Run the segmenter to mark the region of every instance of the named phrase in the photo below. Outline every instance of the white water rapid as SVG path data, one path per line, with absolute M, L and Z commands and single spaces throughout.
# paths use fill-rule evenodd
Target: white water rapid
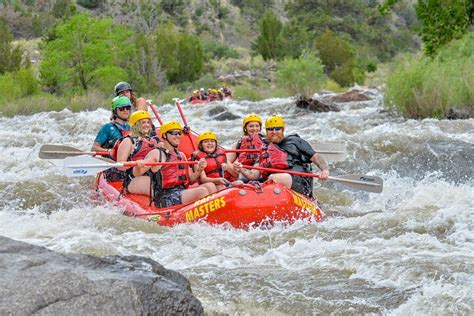
M 381 96 L 377 94 L 374 101 L 341 104 L 341 112 L 313 113 L 295 107 L 293 99 L 270 99 L 260 102 L 233 101 L 221 104 L 240 118 L 230 121 L 215 121 L 207 114 L 216 104 L 183 107 L 187 120 L 195 131 L 209 129 L 216 132 L 224 146 L 229 146 L 240 135 L 242 117 L 253 112 L 265 117 L 274 113 L 283 114 L 287 124 L 287 133 L 296 133 L 311 142 L 345 142 L 349 156 L 346 161 L 330 164 L 332 176 L 357 173 L 379 176 L 384 179 L 384 191 L 380 194 L 352 190 L 342 185 L 329 182 L 315 184 L 315 193 L 330 216 L 322 223 L 298 222 L 292 225 L 248 231 L 197 224 L 188 224 L 170 228 L 123 216 L 118 208 L 100 201 L 91 189 L 93 178 L 65 178 L 61 160 L 44 160 L 37 158 L 40 146 L 47 143 L 62 144 L 88 151 L 100 126 L 108 120 L 110 112 L 104 109 L 91 112 L 72 113 L 68 110 L 0 119 L 0 235 L 42 246 L 61 252 L 74 252 L 97 255 L 140 255 L 150 257 L 170 269 L 179 271 L 190 280 L 194 294 L 200 299 L 207 313 L 256 315 L 307 314 L 473 315 L 474 311 L 474 120 L 405 120 L 384 112 L 380 104 Z M 170 104 L 157 108 L 163 119 L 181 119 L 175 106 Z

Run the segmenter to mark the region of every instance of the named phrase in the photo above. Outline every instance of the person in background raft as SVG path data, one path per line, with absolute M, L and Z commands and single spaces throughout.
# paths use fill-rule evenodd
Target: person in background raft
M 265 126 L 267 139 L 270 143 L 265 147 L 260 156 L 258 164 L 262 167 L 296 171 L 301 172 L 311 172 L 311 163 L 315 163 L 321 171 L 319 175 L 320 180 L 326 180 L 329 175 L 328 168 L 323 158 L 316 153 L 308 142 L 304 140 L 297 135 L 284 136 L 285 122 L 280 116 L 270 116 L 266 121 Z M 261 176 L 264 180 L 271 179 L 275 182 L 283 185 L 288 188 L 312 198 L 313 184 L 313 178 L 293 175 L 286 173 L 270 173 L 253 170 L 244 169 L 239 162 L 234 162 L 234 169 L 240 172 L 249 179 L 256 180 Z
M 124 96 L 117 96 L 112 101 L 112 113 L 111 122 L 104 124 L 100 129 L 90 150 L 95 152 L 106 151 L 111 152 L 116 141 L 121 138 L 127 136 L 130 132 L 130 127 L 128 123 L 129 116 L 132 104 L 128 98 Z M 104 174 L 105 178 L 109 181 L 122 181 L 125 177 L 125 173 L 119 171 L 115 168 L 112 168 L 105 171 Z
M 138 98 L 136 97 L 130 84 L 126 82 L 120 82 L 116 84 L 114 88 L 114 92 L 116 96 L 125 96 L 130 99 L 131 102 L 133 106 L 133 110 L 137 110 L 146 111 L 148 110 L 146 102 L 146 99 L 142 97 Z
M 206 160 L 207 165 L 200 176 L 200 183 L 204 183 L 211 182 L 215 184 L 218 190 L 221 190 L 230 185 L 238 185 L 244 183 L 241 181 L 237 181 L 238 173 L 233 168 L 232 164 L 228 164 L 225 152 L 222 148 L 218 147 L 218 141 L 215 133 L 207 131 L 200 134 L 197 139 L 198 146 L 198 150 L 192 153 L 191 156 L 191 161 L 197 161 L 203 158 Z
M 256 114 L 252 113 L 244 118 L 242 123 L 243 131 L 243 135 L 239 141 L 235 144 L 230 147 L 233 149 L 261 149 L 264 145 L 266 141 L 265 136 L 261 134 L 262 124 L 262 119 Z M 227 153 L 227 158 L 230 163 L 236 160 L 244 165 L 253 165 L 258 162 L 259 156 L 260 153 L 250 152 L 243 152 L 239 153 Z
M 118 162 L 137 161 L 138 163 L 142 163 L 149 152 L 160 146 L 159 139 L 155 136 L 151 136 L 152 126 L 151 115 L 145 111 L 135 111 L 130 117 L 131 132 L 130 135 L 118 141 L 114 147 L 116 151 L 116 159 Z M 138 167 L 124 167 L 118 169 L 126 172 L 127 176 L 124 182 L 124 188 L 130 193 L 142 194 L 141 186 L 143 181 L 141 178 L 148 178 L 136 172 Z
M 196 187 L 189 188 L 189 185 L 194 183 L 199 177 L 201 173 L 206 167 L 206 159 L 200 159 L 196 171 L 194 171 L 187 165 L 179 164 L 180 161 L 186 161 L 185 155 L 178 150 L 183 130 L 182 126 L 176 121 L 170 121 L 164 123 L 160 128 L 161 136 L 163 140 L 163 147 L 151 151 L 143 162 L 176 162 L 176 164 L 161 166 L 155 166 L 149 167 L 141 165 L 137 169 L 136 175 L 142 175 L 146 173 L 149 177 L 140 177 L 140 183 L 137 183 L 137 193 L 146 195 L 150 195 L 156 207 L 168 207 L 173 205 L 189 203 L 217 191 L 216 187 L 214 183 L 205 183 Z

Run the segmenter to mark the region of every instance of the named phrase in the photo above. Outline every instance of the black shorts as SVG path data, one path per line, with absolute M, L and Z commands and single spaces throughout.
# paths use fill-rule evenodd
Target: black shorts
M 175 188 L 167 190 L 163 191 L 163 192 L 159 198 L 158 205 L 160 207 L 168 207 L 179 204 L 182 204 L 182 194 L 184 190 L 183 188 Z
M 115 168 L 111 168 L 104 171 L 104 176 L 107 181 L 114 182 L 123 181 L 126 179 L 127 175 L 126 171 L 121 171 Z
M 292 184 L 291 189 L 302 194 L 307 196 L 311 198 L 313 198 L 313 178 L 311 177 L 304 177 L 295 175 L 291 175 L 292 180 Z

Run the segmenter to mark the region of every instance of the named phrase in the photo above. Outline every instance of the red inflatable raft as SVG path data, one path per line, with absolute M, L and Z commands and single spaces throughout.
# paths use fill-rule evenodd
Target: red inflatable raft
M 107 199 L 123 208 L 126 215 L 145 219 L 166 226 L 172 226 L 177 224 L 202 221 L 213 224 L 222 224 L 227 223 L 238 228 L 245 228 L 282 221 L 291 223 L 298 219 L 314 219 L 319 222 L 324 219 L 324 214 L 316 200 L 312 200 L 279 184 L 269 181 L 259 184 L 247 184 L 226 188 L 197 201 L 187 204 L 182 204 L 167 208 L 158 208 L 150 205 L 150 199 L 147 195 L 127 194 L 120 195 L 121 182 L 107 182 L 100 173 L 96 181 L 97 188 Z M 188 157 L 197 149 L 196 136 L 190 132 L 183 134 L 179 147 Z
M 101 175 L 97 182 L 97 187 L 109 201 L 115 203 L 124 209 L 124 214 L 129 216 L 142 218 L 166 226 L 172 226 L 177 224 L 195 222 L 206 222 L 212 224 L 222 224 L 227 223 L 237 228 L 245 228 L 282 221 L 291 223 L 298 219 L 314 219 L 321 222 L 324 215 L 317 202 L 310 200 L 306 197 L 271 181 L 261 184 L 247 184 L 224 189 L 192 203 L 165 208 L 157 208 L 150 205 L 150 198 L 147 196 L 132 194 L 119 195 L 121 182 L 108 183 Z

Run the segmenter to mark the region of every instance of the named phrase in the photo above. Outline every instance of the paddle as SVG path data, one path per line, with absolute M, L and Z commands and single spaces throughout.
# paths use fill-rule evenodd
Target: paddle
M 44 159 L 63 159 L 67 157 L 83 155 L 90 155 L 107 156 L 111 154 L 107 151 L 103 152 L 88 151 L 88 152 L 72 147 L 63 145 L 45 144 L 41 146 L 39 154 L 39 158 Z
M 146 103 L 149 105 L 153 112 L 160 125 L 163 125 L 163 122 L 156 109 L 155 105 L 154 105 L 152 100 L 146 100 Z
M 74 177 L 94 175 L 110 168 L 117 167 L 133 167 L 137 166 L 137 162 L 107 162 L 103 160 L 92 157 L 85 155 L 79 156 L 69 157 L 65 158 L 64 163 L 64 167 L 66 176 L 70 177 Z M 146 166 L 173 165 L 179 164 L 180 165 L 188 165 L 197 164 L 197 161 L 177 161 L 173 162 L 150 162 L 143 164 Z
M 383 188 L 383 181 L 380 177 L 354 174 L 355 175 L 348 175 L 336 177 L 328 177 L 328 180 L 340 182 L 352 188 L 369 192 L 378 193 L 382 192 Z M 257 166 L 250 166 L 244 165 L 241 167 L 248 169 L 253 169 L 263 171 L 278 173 L 285 173 L 302 176 L 310 177 L 319 178 L 318 174 L 299 172 L 295 171 L 261 167 Z
M 186 119 L 182 110 L 182 108 L 179 102 L 179 98 L 174 98 L 175 104 L 178 110 L 184 125 L 183 135 L 185 135 L 188 137 L 193 148 L 193 151 L 197 150 L 197 146 L 194 139 L 190 133 L 191 131 L 189 127 Z
M 346 151 L 346 147 L 345 143 L 332 142 L 322 143 L 318 142 L 311 145 L 317 153 L 324 159 L 331 162 L 337 162 L 344 161 L 347 155 Z
M 50 144 L 45 144 L 40 147 L 39 157 L 42 159 L 62 159 L 73 156 L 87 155 L 98 156 L 106 156 L 111 154 L 108 152 L 83 151 L 79 149 L 70 146 Z M 260 152 L 260 149 L 230 149 L 228 150 L 224 150 L 224 152 Z

